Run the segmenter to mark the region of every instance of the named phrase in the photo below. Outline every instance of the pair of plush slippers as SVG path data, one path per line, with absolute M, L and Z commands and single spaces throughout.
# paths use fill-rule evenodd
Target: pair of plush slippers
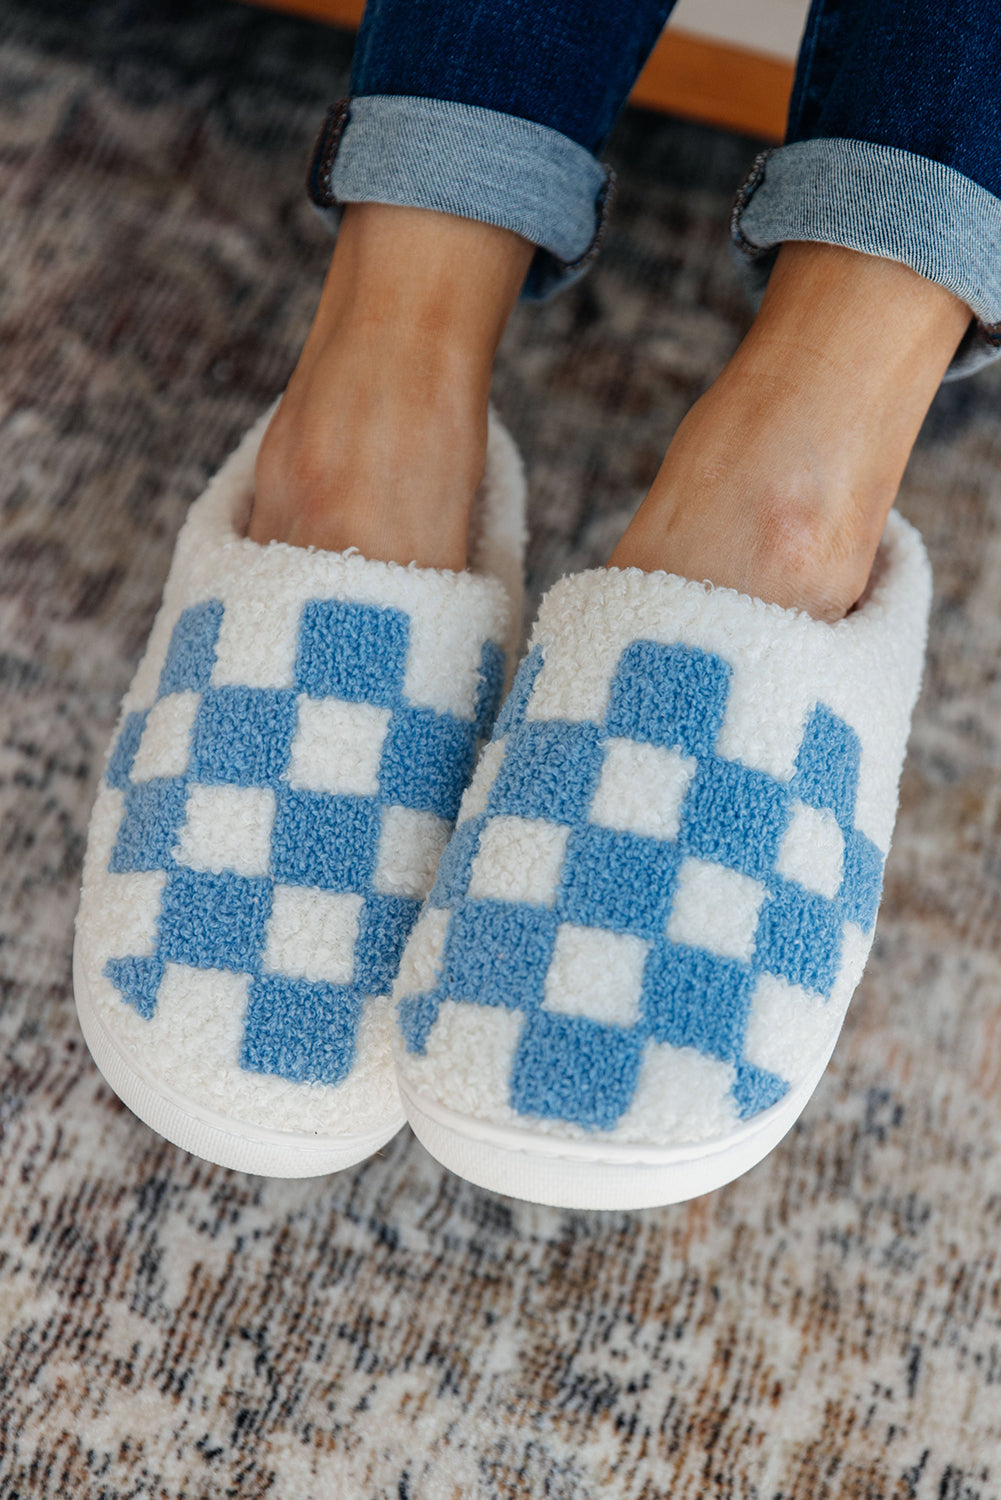
M 529 1200 L 578 1208 L 635 1208 L 679 1202 L 718 1187 L 756 1164 L 795 1122 L 823 1074 L 871 944 L 911 713 L 919 687 L 930 597 L 930 570 L 917 532 L 891 515 L 865 598 L 836 626 L 704 583 L 634 570 L 597 570 L 562 579 L 544 598 L 529 648 L 509 689 L 521 615 L 525 485 L 513 442 L 493 418 L 467 572 L 435 571 L 245 539 L 262 418 L 189 513 L 148 647 L 124 703 L 91 822 L 74 959 L 75 995 L 84 1036 L 105 1079 L 139 1117 L 179 1146 L 230 1168 L 278 1176 L 320 1175 L 363 1161 L 408 1121 L 433 1156 L 476 1184 Z

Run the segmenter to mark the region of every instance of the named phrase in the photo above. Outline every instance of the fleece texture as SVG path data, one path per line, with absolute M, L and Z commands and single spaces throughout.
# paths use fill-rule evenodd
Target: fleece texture
M 323 1136 L 372 1132 L 400 1114 L 390 1051 L 389 994 L 405 941 L 427 894 L 473 767 L 478 741 L 488 735 L 501 698 L 520 610 L 523 486 L 517 454 L 502 427 L 491 418 L 488 472 L 478 500 L 471 570 L 461 573 L 420 569 L 245 539 L 255 463 L 266 414 L 197 501 L 180 535 L 159 616 L 123 708 L 92 819 L 78 926 L 78 968 L 107 1033 L 144 1076 L 232 1123 Z
M 398 981 L 399 1067 L 409 1091 L 484 1122 L 570 1136 L 669 1146 L 720 1138 L 784 1098 L 830 1050 L 871 945 L 911 714 L 920 684 L 931 589 L 928 563 L 917 533 L 895 514 L 889 521 L 866 596 L 847 618 L 832 626 L 728 590 L 637 570 L 594 571 L 562 580 L 544 599 L 530 648 L 477 767 L 426 907 L 409 941 Z

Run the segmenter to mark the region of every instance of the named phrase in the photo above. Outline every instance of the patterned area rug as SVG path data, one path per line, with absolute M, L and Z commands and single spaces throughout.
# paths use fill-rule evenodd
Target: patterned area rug
M 406 1131 L 366 1166 L 322 1181 L 273 1182 L 215 1169 L 164 1144 L 117 1103 L 88 1060 L 71 1006 L 71 931 L 86 821 L 118 702 L 145 639 L 185 508 L 245 428 L 282 387 L 308 325 L 330 243 L 302 195 L 305 160 L 324 105 L 344 91 L 351 43 L 337 33 L 228 2 L 5 0 L 0 9 L 0 164 L 5 208 L 0 253 L 0 480 L 4 517 L 0 602 L 2 1086 L 0 1163 L 0 1494 L 4 1497 L 279 1497 L 698 1500 L 997 1500 L 1001 1489 L 1001 368 L 941 390 L 907 477 L 900 506 L 926 533 L 936 570 L 938 606 L 875 953 L 825 1081 L 790 1139 L 743 1181 L 688 1206 L 634 1214 L 567 1214 L 495 1198 L 444 1173 Z M 719 367 L 747 321 L 726 248 L 727 209 L 755 143 L 634 113 L 612 142 L 622 187 L 605 254 L 591 276 L 558 302 L 518 311 L 502 352 L 496 396 L 529 461 L 533 495 L 532 588 L 606 557 L 685 409 Z

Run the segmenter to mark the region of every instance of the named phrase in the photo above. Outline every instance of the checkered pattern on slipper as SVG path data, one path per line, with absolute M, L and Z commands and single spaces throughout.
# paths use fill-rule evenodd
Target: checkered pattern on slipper
M 305 1132 L 362 1134 L 401 1119 L 388 1044 L 388 997 L 404 943 L 426 895 L 472 769 L 477 741 L 489 732 L 503 688 L 510 629 L 518 605 L 495 576 L 436 572 L 278 546 L 259 548 L 238 535 L 257 441 L 253 433 L 194 509 L 181 536 L 160 617 L 124 708 L 94 815 L 78 933 L 85 983 L 120 1048 L 172 1089 L 236 1123 Z M 520 511 L 520 478 L 496 465 L 515 461 L 495 427 L 493 489 L 483 500 L 495 513 L 481 530 L 488 559 L 517 544 L 520 527 L 503 514 L 507 503 Z
M 929 596 L 928 567 L 916 532 L 892 518 L 867 597 L 848 619 L 833 627 L 758 601 L 665 575 L 602 571 L 564 580 L 544 600 L 532 644 L 478 767 L 429 900 L 407 948 L 398 983 L 401 1076 L 412 1090 L 477 1119 L 535 1131 L 668 1145 L 717 1139 L 783 1098 L 833 1042 L 871 944 L 910 716 L 920 679 Z

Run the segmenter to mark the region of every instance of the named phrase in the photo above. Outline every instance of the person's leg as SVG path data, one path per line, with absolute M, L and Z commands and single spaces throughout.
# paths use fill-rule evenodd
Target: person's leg
M 465 566 L 470 502 L 482 477 L 486 451 L 488 397 L 495 349 L 532 258 L 533 245 L 512 231 L 436 212 L 361 202 L 347 207 L 316 318 L 287 391 L 261 446 L 250 535 L 256 541 L 278 540 L 336 550 L 357 547 L 367 557 L 458 570 Z
M 973 368 L 997 350 L 1001 295 L 1001 149 L 993 75 L 1001 52 L 994 7 L 985 0 L 960 0 L 946 22 L 933 0 L 874 5 L 867 0 L 815 0 L 803 39 L 786 147 L 757 163 L 735 214 L 735 239 L 757 288 L 772 273 L 757 321 L 732 360 L 680 427 L 656 481 L 612 558 L 618 566 L 660 567 L 726 585 L 833 620 L 844 614 L 865 587 L 882 528 L 928 404 L 962 340 L 958 369 Z
M 689 578 L 704 579 L 830 620 L 842 617 L 864 590 L 880 536 L 926 410 L 969 323 L 969 308 L 951 293 L 900 264 L 836 246 L 787 242 L 779 254 L 760 313 L 732 360 L 683 421 L 649 493 L 612 556 L 612 566 L 668 570 Z
M 526 277 L 536 292 L 576 274 L 591 257 L 599 231 L 608 178 L 594 158 L 674 2 L 653 0 L 611 9 L 595 0 L 578 0 L 555 11 L 528 0 L 506 0 L 491 7 L 370 0 L 356 51 L 350 112 L 334 125 L 328 161 L 319 163 L 319 197 L 347 205 L 316 319 L 284 399 L 261 447 L 250 537 L 338 549 L 356 545 L 366 556 L 458 569 L 464 565 L 469 506 L 483 471 L 490 376 L 498 339 Z
M 962 344 L 968 366 L 996 344 L 1001 295 L 996 268 L 1001 170 L 982 116 L 989 93 L 969 74 L 990 64 L 991 31 L 984 0 L 965 0 L 951 18 L 948 69 L 921 37 L 939 22 L 931 0 L 890 8 L 817 0 L 807 26 L 791 114 L 789 144 L 754 171 L 738 222 L 738 241 L 763 283 L 777 258 L 766 302 L 742 347 L 679 429 L 659 476 L 611 561 L 703 577 L 832 619 L 845 612 L 864 586 L 882 525 L 928 403 L 974 312 L 979 322 Z M 528 43 L 504 77 L 475 65 L 483 46 L 437 47 L 452 28 L 474 29 L 465 12 L 427 11 L 421 36 L 391 46 L 393 0 L 383 0 L 359 42 L 361 86 L 409 91 L 380 97 L 382 132 L 360 118 L 361 150 L 339 151 L 329 177 L 334 197 L 378 200 L 364 211 L 350 208 L 311 338 L 263 449 L 251 536 L 368 549 L 373 555 L 456 566 L 462 561 L 466 512 L 483 460 L 483 420 L 490 363 L 533 245 L 532 279 L 590 255 L 579 221 L 580 200 L 602 195 L 593 156 L 669 6 L 649 6 L 612 60 L 615 83 L 581 102 L 581 79 L 605 75 L 580 66 L 592 41 L 584 5 L 561 36 L 583 41 L 580 56 Z M 526 142 L 509 132 L 525 120 L 504 111 L 529 108 L 543 134 Z M 480 120 L 511 138 L 475 139 Z M 578 224 L 557 244 L 569 207 L 578 209 Z M 956 98 L 942 101 L 942 79 L 955 79 Z M 537 6 L 521 5 L 521 16 L 538 21 Z M 410 206 L 407 236 L 397 207 Z M 496 38 L 497 15 L 480 24 Z M 455 122 L 442 100 L 459 100 Z

